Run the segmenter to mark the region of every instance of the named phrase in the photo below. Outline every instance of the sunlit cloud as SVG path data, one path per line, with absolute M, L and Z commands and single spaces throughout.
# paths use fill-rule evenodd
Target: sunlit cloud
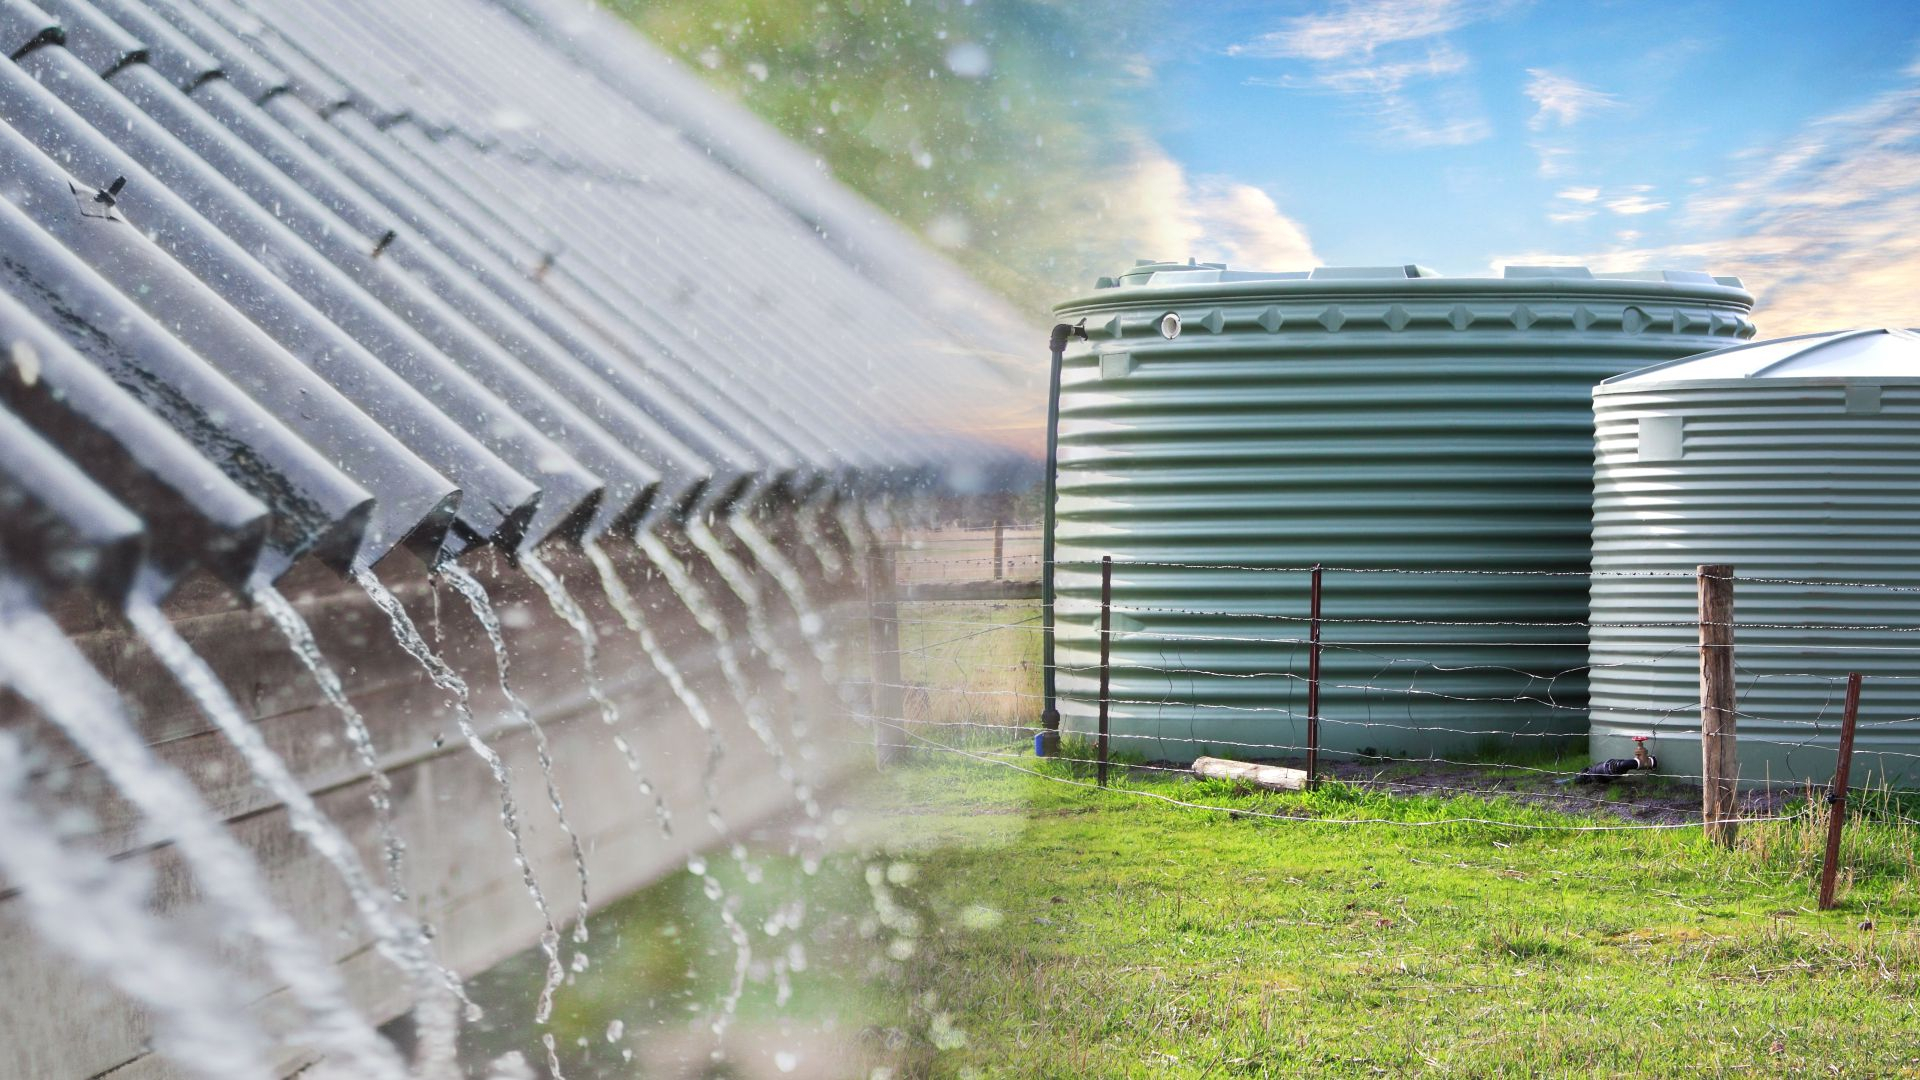
M 1570 186 L 1556 193 L 1556 198 L 1576 203 L 1586 204 L 1595 202 L 1600 198 L 1601 188 L 1590 186 Z
M 1320 265 L 1304 228 L 1280 209 L 1270 194 L 1255 186 L 1216 177 L 1194 177 L 1156 145 L 1143 143 L 1130 166 L 1118 177 L 1107 213 L 1108 227 L 1126 234 L 1143 257 L 1177 260 L 1191 258 L 1256 269 L 1297 269 Z
M 1913 326 L 1920 322 L 1920 163 L 1920 63 L 1907 70 L 1908 84 L 1881 93 L 1862 106 L 1814 120 L 1790 137 L 1732 161 L 1739 174 L 1686 199 L 1675 216 L 1677 230 L 1700 239 L 1664 244 L 1640 244 L 1631 232 L 1599 252 L 1542 251 L 1500 256 L 1493 264 L 1586 264 L 1599 271 L 1656 268 L 1695 269 L 1740 276 L 1759 298 L 1755 319 L 1766 336 L 1868 325 Z
M 1277 29 L 1226 49 L 1231 56 L 1305 62 L 1307 71 L 1248 79 L 1250 84 L 1333 93 L 1350 97 L 1378 121 L 1381 134 L 1395 144 L 1415 147 L 1464 145 L 1487 139 L 1493 131 L 1476 94 L 1465 78 L 1472 61 L 1443 36 L 1514 5 L 1486 0 L 1346 0 L 1329 11 L 1289 18 Z

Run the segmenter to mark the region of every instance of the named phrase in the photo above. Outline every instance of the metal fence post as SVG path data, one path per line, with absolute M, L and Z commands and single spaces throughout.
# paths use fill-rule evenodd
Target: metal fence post
M 869 602 L 870 699 L 874 715 L 873 733 L 876 765 L 883 769 L 904 757 L 904 729 L 896 736 L 891 734 L 890 724 L 904 724 L 904 699 L 900 657 L 895 558 L 893 537 L 888 535 L 874 546 L 868 577 Z
M 1316 563 L 1311 572 L 1310 601 L 1310 641 L 1306 738 L 1306 764 L 1307 782 L 1310 787 L 1317 785 L 1319 706 L 1321 645 L 1322 566 Z
M 998 581 L 1004 577 L 1004 564 L 1003 560 L 1004 546 L 1004 527 L 1002 521 L 996 520 L 993 529 L 993 578 Z
M 1838 863 L 1846 810 L 1846 801 L 1862 678 L 1860 672 L 1849 673 L 1835 775 L 1828 795 L 1829 813 L 1828 832 L 1820 886 L 1818 907 L 1823 911 L 1835 907 Z
M 1103 556 L 1102 567 L 1098 725 L 1098 752 L 1097 781 L 1099 786 L 1105 787 L 1107 783 L 1109 752 L 1110 633 L 1112 578 L 1112 556 Z
M 1702 565 L 1697 567 L 1698 623 L 1700 662 L 1703 828 L 1707 838 L 1725 846 L 1734 842 L 1738 772 L 1733 612 L 1734 606 L 1734 567 L 1727 565 Z

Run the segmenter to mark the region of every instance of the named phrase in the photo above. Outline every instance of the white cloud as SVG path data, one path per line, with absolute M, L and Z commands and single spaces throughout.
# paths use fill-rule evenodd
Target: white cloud
M 1470 58 L 1447 41 L 1444 35 L 1512 6 L 1510 0 L 1344 0 L 1329 11 L 1285 19 L 1278 29 L 1227 48 L 1229 56 L 1304 62 L 1308 70 L 1247 80 L 1253 84 L 1334 93 L 1350 97 L 1376 118 L 1387 139 L 1404 146 L 1462 145 L 1487 139 L 1493 132 L 1472 86 L 1464 77 L 1472 66 Z
M 1467 56 L 1443 42 L 1429 51 L 1424 58 L 1331 70 L 1320 75 L 1313 84 L 1321 88 L 1344 93 L 1392 93 L 1400 90 L 1412 81 L 1461 74 L 1471 66 Z
M 1616 214 L 1626 216 L 1636 216 L 1666 209 L 1671 205 L 1666 201 L 1653 199 L 1637 191 L 1632 193 L 1609 199 L 1604 204 L 1607 209 Z
M 1570 170 L 1569 163 L 1573 153 L 1572 148 L 1534 143 L 1532 147 L 1538 156 L 1538 174 L 1541 178 L 1550 179 L 1567 174 Z
M 1527 253 L 1498 258 L 1495 264 L 1586 263 L 1598 270 L 1658 268 L 1697 269 L 1740 276 L 1759 298 L 1754 319 L 1768 336 L 1868 325 L 1920 325 L 1920 175 L 1920 64 L 1906 73 L 1911 82 L 1880 94 L 1856 108 L 1817 119 L 1775 145 L 1732 159 L 1740 173 L 1687 199 L 1676 216 L 1676 226 L 1698 240 L 1638 246 L 1631 240 L 1602 251 Z
M 1108 212 L 1109 227 L 1129 235 L 1135 250 L 1147 257 L 1175 260 L 1193 258 L 1253 269 L 1299 269 L 1320 265 L 1304 229 L 1281 210 L 1269 194 L 1255 186 L 1219 177 L 1194 177 L 1156 145 L 1142 143 L 1131 165 L 1120 173 Z
M 1549 212 L 1547 216 L 1549 221 L 1556 224 L 1564 224 L 1575 223 L 1587 220 L 1595 216 L 1596 211 L 1589 209 L 1575 209 Z
M 1530 78 L 1526 90 L 1526 95 L 1535 102 L 1538 109 L 1528 125 L 1535 130 L 1542 130 L 1550 126 L 1565 127 L 1575 124 L 1585 115 L 1596 110 L 1614 107 L 1620 103 L 1614 96 L 1581 84 L 1567 77 L 1542 69 L 1534 68 L 1526 71 Z
M 1616 106 L 1620 103 L 1611 95 L 1583 85 L 1569 78 L 1544 69 L 1530 68 L 1526 95 L 1535 102 L 1536 110 L 1528 125 L 1537 134 L 1529 144 L 1539 158 L 1538 175 L 1550 179 L 1566 175 L 1570 170 L 1575 147 L 1566 141 L 1570 133 L 1564 131 L 1590 112 Z
M 1582 204 L 1593 203 L 1599 199 L 1601 192 L 1601 188 L 1589 186 L 1572 186 L 1563 189 L 1556 194 L 1556 198 Z
M 1310 60 L 1324 62 L 1371 58 L 1381 47 L 1437 37 L 1484 17 L 1493 5 L 1459 0 L 1345 0 L 1328 12 L 1292 17 L 1275 30 L 1228 49 L 1229 55 Z

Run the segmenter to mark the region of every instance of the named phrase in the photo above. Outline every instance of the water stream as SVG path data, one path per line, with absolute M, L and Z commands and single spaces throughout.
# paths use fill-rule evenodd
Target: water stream
M 738 917 L 742 901 L 739 894 L 729 895 L 720 880 L 711 873 L 703 856 L 695 854 L 688 861 L 688 870 L 702 879 L 704 895 L 714 903 L 735 951 L 735 961 L 728 987 L 723 995 L 711 1023 L 711 1030 L 717 1036 L 724 1036 L 736 1015 L 752 967 L 753 955 L 750 936 Z M 747 869 L 746 852 L 736 844 L 734 857 Z
M 714 643 L 722 674 L 754 734 L 774 760 L 779 776 L 792 787 L 796 799 L 810 820 L 819 820 L 819 804 L 792 763 L 785 745 L 780 741 L 762 701 L 742 665 L 729 626 L 698 581 L 666 543 L 652 533 L 643 531 L 635 538 L 642 551 L 663 576 L 672 591 Z
M 704 521 L 694 518 L 686 523 L 685 531 L 688 538 L 713 566 L 727 586 L 744 603 L 749 637 L 754 646 L 767 656 L 789 693 L 799 699 L 805 692 L 798 663 L 779 641 L 766 617 L 765 598 L 752 574 L 733 554 Z
M 250 582 L 248 591 L 257 605 L 268 614 L 321 689 L 325 698 L 344 721 L 348 741 L 369 777 L 370 797 L 385 852 L 389 891 L 397 903 L 405 904 L 404 864 L 405 846 L 393 823 L 390 779 L 382 767 L 367 722 L 348 696 L 339 677 L 321 651 L 309 625 L 294 606 L 262 576 Z
M 346 692 L 342 680 L 321 651 L 308 623 L 294 606 L 264 578 L 254 578 L 248 589 L 253 600 L 269 615 L 322 690 L 324 696 L 344 721 L 349 742 L 369 778 L 369 795 L 385 852 L 389 893 L 403 910 L 408 897 L 404 885 L 405 843 L 396 830 L 392 816 L 391 781 L 381 766 L 368 724 Z M 414 1069 L 418 1076 L 450 1076 L 459 1023 L 456 1003 L 464 1006 L 467 1020 L 479 1021 L 482 1012 L 467 996 L 458 975 L 434 959 L 429 937 L 422 928 L 415 928 L 417 956 L 413 973 L 422 983 L 415 1009 L 415 1028 L 423 1056 Z M 436 972 L 444 987 L 444 994 L 427 984 L 429 970 Z
M 508 651 L 500 620 L 482 583 L 468 571 L 449 561 L 438 571 L 464 598 L 487 636 L 494 654 L 501 690 L 516 719 L 532 734 L 550 805 L 559 827 L 568 841 L 579 885 L 578 912 L 572 935 L 577 945 L 588 941 L 588 916 L 590 909 L 590 891 L 589 874 L 581 841 L 570 823 L 555 776 L 549 741 L 543 728 L 527 705 L 512 688 Z
M 720 836 L 726 835 L 727 828 L 718 808 L 719 800 L 714 782 L 725 751 L 715 722 L 704 701 L 687 681 L 682 671 L 657 639 L 607 553 L 593 539 L 582 543 L 583 550 L 596 571 L 609 603 L 639 640 L 644 653 L 657 672 L 666 679 L 672 692 L 705 735 L 708 747 L 702 778 L 702 786 L 706 801 L 708 822 Z
M 471 709 L 469 688 L 456 672 L 428 646 L 400 601 L 369 568 L 359 567 L 351 575 L 389 619 L 397 642 L 422 665 L 432 682 L 451 696 L 459 729 L 471 749 L 486 764 L 498 788 L 501 820 L 509 836 L 516 866 L 541 919 L 540 946 L 547 962 L 546 980 L 541 990 L 535 1012 L 536 1023 L 545 1025 L 551 1017 L 554 995 L 566 976 L 560 957 L 560 939 L 546 897 L 535 875 L 523 843 L 509 766 L 483 739 Z M 550 1068 L 557 1079 L 560 1075 L 550 1036 L 546 1037 Z
M 657 823 L 663 837 L 671 836 L 672 824 L 671 814 L 663 797 L 646 775 L 638 750 L 619 730 L 620 715 L 616 705 L 607 696 L 598 673 L 598 636 L 590 620 L 575 601 L 557 574 L 533 552 L 523 552 L 519 558 L 520 566 L 542 590 L 554 612 L 574 630 L 581 646 L 585 678 L 590 695 L 598 707 L 603 723 L 613 732 L 612 740 L 623 756 L 642 794 L 652 799 Z
M 151 874 L 85 849 L 59 843 L 60 829 L 31 804 L 27 795 L 29 768 L 23 748 L 10 734 L 0 731 L 0 837 L 0 876 L 18 886 L 27 917 L 42 941 L 108 982 L 151 1015 L 150 1037 L 155 1050 L 188 1073 L 212 1080 L 270 1080 L 265 1039 L 246 1014 L 241 982 L 208 957 L 177 944 L 175 932 L 149 911 Z
M 719 809 L 719 796 L 714 781 L 724 751 L 711 713 L 652 632 L 609 556 L 591 539 L 583 544 L 583 549 L 596 570 L 611 604 L 629 627 L 640 637 L 643 650 L 707 736 L 709 749 L 702 785 L 708 822 L 718 837 L 725 839 L 730 832 Z M 722 995 L 710 1028 L 716 1036 L 724 1036 L 735 1016 L 753 963 L 751 939 L 738 917 L 743 897 L 728 892 L 718 878 L 709 872 L 704 856 L 696 854 L 688 860 L 689 871 L 701 877 L 705 894 L 715 905 L 735 951 L 735 963 L 727 991 Z M 748 880 L 757 880 L 759 871 L 749 863 L 745 847 L 735 841 L 729 848 Z M 783 756 L 778 759 L 783 779 L 795 782 Z
M 839 683 L 835 645 L 825 633 L 826 623 L 809 597 L 801 572 L 748 513 L 738 512 L 729 516 L 729 525 L 761 565 L 768 570 L 787 597 L 796 615 L 798 628 L 819 665 L 823 677 L 830 685 Z
M 797 508 L 795 517 L 801 539 L 813 554 L 826 578 L 831 581 L 843 580 L 848 569 L 839 547 L 827 535 L 822 521 L 827 512 L 825 504 L 833 498 L 830 490 L 805 501 Z
M 158 761 L 126 715 L 116 693 L 77 652 L 54 621 L 36 609 L 8 612 L 6 628 L 11 644 L 0 656 L 13 686 L 98 767 L 155 831 L 171 837 L 205 898 L 228 913 L 238 927 L 258 944 L 264 965 L 300 1005 L 307 1020 L 296 1036 L 369 1080 L 404 1080 L 407 1070 L 392 1046 L 353 1008 L 332 960 L 273 902 L 251 856 L 225 829 L 182 774 Z M 156 607 L 139 600 L 133 610 L 186 674 L 196 667 L 178 655 L 192 656 Z M 258 733 L 245 721 L 243 741 L 258 742 Z M 385 898 L 366 880 L 367 893 L 381 906 Z M 128 953 L 121 962 L 146 962 L 140 953 Z
M 872 530 L 871 519 L 864 504 L 851 501 L 844 501 L 835 508 L 835 517 L 852 550 L 851 563 L 864 584 L 870 569 Z

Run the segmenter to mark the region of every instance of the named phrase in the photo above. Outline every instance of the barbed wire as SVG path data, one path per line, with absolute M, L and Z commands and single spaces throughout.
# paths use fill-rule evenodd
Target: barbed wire
M 1104 631 L 1115 650 L 1107 668 L 1118 682 L 1107 698 L 1118 720 L 1190 725 L 1210 718 L 1299 724 L 1307 718 L 1296 697 L 1309 684 L 1300 661 L 1315 623 L 1325 631 L 1317 645 L 1329 667 L 1317 685 L 1336 698 L 1315 720 L 1355 741 L 1368 731 L 1401 732 L 1414 741 L 1479 739 L 1525 740 L 1578 739 L 1584 732 L 1559 730 L 1538 719 L 1519 724 L 1471 722 L 1476 711 L 1497 708 L 1608 717 L 1619 735 L 1631 724 L 1662 739 L 1699 738 L 1698 698 L 1675 700 L 1658 683 L 1623 700 L 1590 701 L 1588 684 L 1605 679 L 1617 690 L 1632 671 L 1678 670 L 1675 659 L 1719 647 L 1762 658 L 1777 654 L 1903 656 L 1920 646 L 1841 640 L 1847 634 L 1907 635 L 1920 627 L 1888 621 L 1707 621 L 1748 634 L 1732 644 L 1696 641 L 1701 620 L 1431 618 L 1323 613 L 1321 617 L 1271 610 L 1271 600 L 1249 596 L 1255 611 L 1145 603 L 1110 604 L 1107 610 L 1132 622 Z M 1801 752 L 1832 755 L 1841 724 L 1836 714 L 1844 675 L 1811 671 L 1766 671 L 1736 660 L 1739 695 L 1731 712 L 1747 729 L 1735 738 L 1782 752 L 1790 763 Z M 932 642 L 903 641 L 898 653 L 954 671 L 1049 672 L 1036 658 L 987 667 L 952 654 L 954 645 L 1001 631 L 1018 635 L 1047 632 L 1046 613 L 1014 622 L 942 617 L 951 608 L 921 606 L 888 617 L 923 634 L 943 627 L 966 631 Z M 1081 712 L 1098 706 L 1086 685 L 1100 669 L 1086 654 L 1102 632 L 1089 625 L 1101 610 L 1086 600 L 1083 580 L 1056 604 L 1058 704 Z M 1695 570 L 1578 571 L 1320 566 L 1322 574 L 1402 574 L 1439 577 L 1692 579 Z M 1021 707 L 1046 699 L 1022 688 L 945 688 L 907 679 L 877 688 L 940 695 L 947 703 L 992 702 Z M 1155 744 L 1229 746 L 1269 753 L 1305 750 L 1289 743 L 1116 733 L 1111 736 Z M 1114 566 L 1310 574 L 1315 567 L 1114 559 Z M 1877 587 L 1895 593 L 1920 591 L 1898 583 L 1734 575 L 1732 581 L 1812 588 Z M 1488 662 L 1500 653 L 1547 656 L 1540 649 L 1597 655 L 1589 664 Z M 1237 622 L 1288 627 L 1281 633 L 1221 633 L 1171 620 Z M 1380 640 L 1340 633 L 1342 627 L 1432 627 L 1434 636 L 1389 633 Z M 1920 716 L 1880 717 L 1855 722 L 1863 733 L 1920 726 Z M 1856 753 L 1886 761 L 1920 761 L 1920 753 L 1868 744 Z M 1229 659 L 1196 664 L 1186 659 L 1195 646 L 1218 646 Z M 1867 672 L 1868 681 L 1920 682 L 1920 674 Z M 1282 665 L 1243 662 L 1268 649 L 1287 653 Z M 1432 758 L 1433 762 L 1486 768 L 1504 764 Z M 1656 641 L 1621 639 L 1622 631 L 1648 631 Z M 1055 566 L 1099 567 L 1096 561 L 1061 559 Z M 964 597 L 942 597 L 938 604 L 973 603 Z M 984 565 L 993 559 L 952 560 L 958 565 Z M 1493 627 L 1515 631 L 1496 635 L 1471 632 Z

